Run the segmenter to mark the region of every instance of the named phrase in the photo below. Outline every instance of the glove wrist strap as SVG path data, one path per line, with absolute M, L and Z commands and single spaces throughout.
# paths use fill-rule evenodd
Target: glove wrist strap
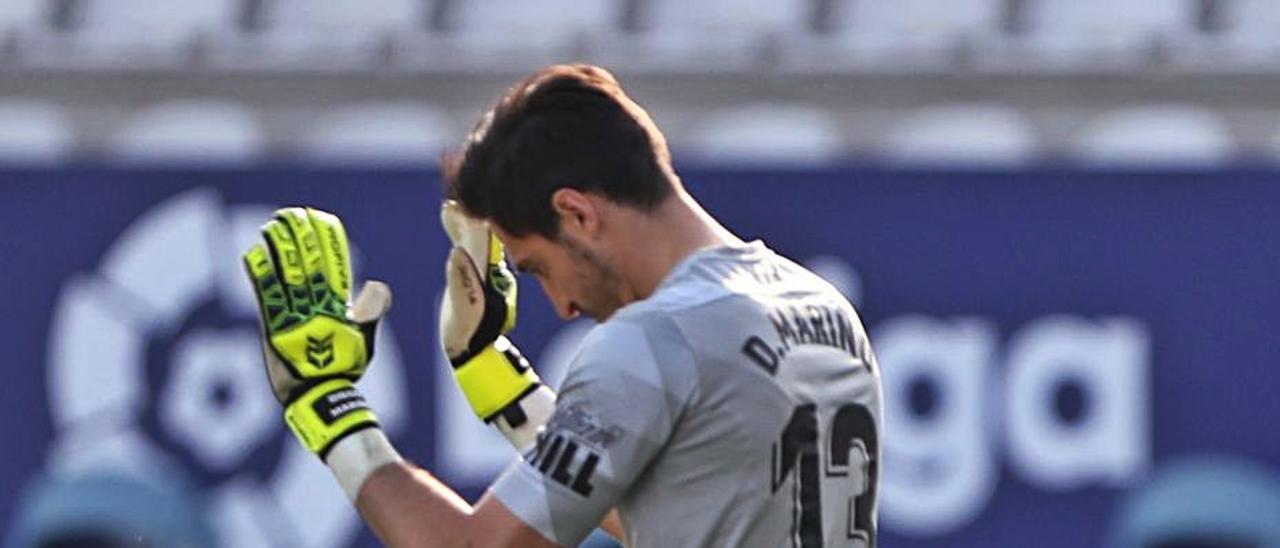
M 305 449 L 324 459 L 335 443 L 344 437 L 360 430 L 379 426 L 376 418 L 363 397 L 350 380 L 338 378 L 321 381 L 302 390 L 285 408 L 285 420 Z
M 516 451 L 522 454 L 530 450 L 534 447 L 539 431 L 548 423 L 555 409 L 556 395 L 550 388 L 540 385 L 499 413 L 492 422 L 495 427 L 510 443 Z M 512 421 L 509 417 L 511 409 L 519 409 L 521 421 Z
M 484 348 L 480 353 L 460 364 L 456 364 L 454 370 L 455 378 L 477 416 L 488 423 L 504 410 L 541 385 L 539 378 L 527 361 L 509 340 L 501 336 L 494 343 Z

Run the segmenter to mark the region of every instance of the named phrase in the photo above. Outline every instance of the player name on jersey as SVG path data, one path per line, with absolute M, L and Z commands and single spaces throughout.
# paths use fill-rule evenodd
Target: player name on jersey
M 776 373 L 779 362 L 794 348 L 803 345 L 820 345 L 839 349 L 855 357 L 861 357 L 852 321 L 840 308 L 822 304 L 810 304 L 802 306 L 784 306 L 776 308 L 768 315 L 776 332 L 771 336 L 752 335 L 742 345 L 743 352 L 772 375 Z

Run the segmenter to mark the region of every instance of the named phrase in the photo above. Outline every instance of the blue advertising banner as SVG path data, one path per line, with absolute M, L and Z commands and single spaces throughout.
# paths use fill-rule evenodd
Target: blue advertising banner
M 745 238 L 758 238 L 830 279 L 858 305 L 884 369 L 886 409 L 880 519 L 883 547 L 1119 546 L 1168 533 L 1188 515 L 1200 516 L 1201 534 L 1277 535 L 1268 508 L 1280 508 L 1280 438 L 1272 434 L 1280 413 L 1280 340 L 1272 332 L 1280 311 L 1280 221 L 1272 212 L 1280 200 L 1276 173 L 892 172 L 849 169 L 823 172 L 690 171 L 684 181 L 709 210 Z M 396 299 L 364 388 L 394 442 L 409 457 L 474 499 L 513 454 L 502 440 L 477 422 L 456 393 L 436 344 L 436 311 L 448 243 L 438 223 L 439 183 L 429 171 L 375 171 L 268 168 L 253 171 L 80 169 L 0 172 L 0 280 L 6 311 L 0 318 L 0 428 L 6 447 L 0 475 L 0 532 L 9 539 L 90 513 L 95 485 L 64 480 L 109 472 L 113 509 L 128 521 L 127 500 L 167 500 L 177 536 L 203 529 L 222 546 L 377 546 L 324 467 L 289 436 L 262 374 L 253 303 L 237 259 L 275 207 L 303 203 L 339 213 L 355 246 L 357 277 L 388 281 Z M 522 279 L 520 323 L 513 336 L 553 384 L 591 321 L 558 321 L 533 279 Z M 1212 523 L 1215 508 L 1235 517 Z

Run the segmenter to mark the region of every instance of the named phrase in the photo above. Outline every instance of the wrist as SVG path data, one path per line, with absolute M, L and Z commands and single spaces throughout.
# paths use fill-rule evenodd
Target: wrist
M 403 458 L 398 453 L 380 428 L 367 428 L 352 433 L 335 442 L 325 459 L 325 463 L 331 470 L 344 492 L 352 503 L 356 502 L 361 487 L 376 470 L 386 465 L 403 462 Z
M 287 403 L 284 413 L 286 422 L 304 448 L 324 459 L 337 442 L 350 435 L 365 429 L 377 428 L 379 424 L 373 412 L 351 380 L 340 378 L 330 378 L 306 385 L 295 391 L 295 396 Z
M 509 406 L 519 408 L 521 420 L 515 421 L 509 420 L 508 413 L 501 413 L 493 422 L 495 427 L 511 444 L 521 455 L 534 447 L 537 435 L 550 419 L 555 410 L 556 396 L 552 389 L 540 384 L 537 388 Z

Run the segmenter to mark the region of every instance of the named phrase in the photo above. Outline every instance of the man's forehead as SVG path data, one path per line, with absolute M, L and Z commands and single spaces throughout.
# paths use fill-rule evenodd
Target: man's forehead
M 505 247 L 508 259 L 517 265 L 523 261 L 529 260 L 532 254 L 535 254 L 538 246 L 536 241 L 537 237 L 534 235 L 530 235 L 522 237 L 517 237 L 503 230 L 495 224 L 492 227 L 493 232 Z
M 493 233 L 503 244 L 507 249 L 509 254 L 511 254 L 512 248 L 522 247 L 520 240 L 501 228 L 491 221 L 489 221 Z

